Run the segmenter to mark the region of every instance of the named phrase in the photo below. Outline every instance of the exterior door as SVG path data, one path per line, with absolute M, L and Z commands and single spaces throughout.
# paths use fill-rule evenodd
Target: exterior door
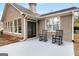
M 36 22 L 34 22 L 28 21 L 28 38 L 35 37 L 36 35 Z

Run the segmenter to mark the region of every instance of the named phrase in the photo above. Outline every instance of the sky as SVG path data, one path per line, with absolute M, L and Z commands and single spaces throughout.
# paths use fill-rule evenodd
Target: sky
M 42 14 L 54 11 L 60 10 L 65 8 L 74 7 L 79 7 L 79 3 L 38 3 L 36 9 L 37 7 L 37 13 Z M 4 3 L 0 3 L 0 18 L 2 14 L 4 9 L 5 4 Z M 26 8 L 29 8 L 28 3 L 20 3 L 18 4 Z

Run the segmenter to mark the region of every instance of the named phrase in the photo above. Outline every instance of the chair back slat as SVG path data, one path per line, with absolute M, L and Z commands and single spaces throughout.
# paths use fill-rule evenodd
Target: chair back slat
M 56 36 L 60 36 L 63 37 L 63 30 L 56 30 Z

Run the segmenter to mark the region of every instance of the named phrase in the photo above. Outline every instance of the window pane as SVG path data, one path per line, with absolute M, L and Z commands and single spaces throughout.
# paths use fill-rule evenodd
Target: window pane
M 9 26 L 10 29 L 10 33 L 11 31 L 11 22 L 9 22 L 10 26 L 9 24 L 10 28 Z
M 7 26 L 8 24 L 7 31 L 9 31 L 9 22 L 8 21 Z
M 21 19 L 18 19 L 18 33 L 21 33 L 21 29 L 22 31 L 21 26 Z
M 4 23 L 4 29 L 6 32 L 6 23 Z
M 59 30 L 59 20 L 56 16 L 54 19 L 53 25 L 53 29 L 54 31 Z
M 7 23 L 7 32 L 8 30 L 8 21 Z
M 10 30 L 12 33 L 13 30 L 12 24 L 13 26 L 13 24 L 11 20 L 10 25 Z
M 46 29 L 49 31 L 54 31 L 59 30 L 59 22 L 60 22 L 58 17 L 53 17 L 46 20 Z
M 46 21 L 46 28 L 49 32 L 51 29 L 50 19 L 49 19 L 47 20 Z
M 7 31 L 7 21 L 5 24 L 5 31 Z
M 4 23 L 4 29 L 6 32 L 6 23 Z
M 54 31 L 59 30 L 59 23 L 53 25 L 53 29 Z
M 17 32 L 17 20 L 15 20 L 14 23 L 15 28 L 15 32 Z
M 10 22 L 8 22 L 8 32 L 10 32 Z

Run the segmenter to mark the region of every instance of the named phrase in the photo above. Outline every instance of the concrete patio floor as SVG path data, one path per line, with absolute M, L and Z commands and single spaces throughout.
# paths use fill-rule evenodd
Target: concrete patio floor
M 74 56 L 73 43 L 71 42 L 64 41 L 64 44 L 60 46 L 56 44 L 52 44 L 50 38 L 47 42 L 39 41 L 39 39 L 35 38 L 31 38 L 27 40 L 22 42 L 19 42 L 7 45 L 0 47 L 0 53 L 8 53 L 9 56 Z

